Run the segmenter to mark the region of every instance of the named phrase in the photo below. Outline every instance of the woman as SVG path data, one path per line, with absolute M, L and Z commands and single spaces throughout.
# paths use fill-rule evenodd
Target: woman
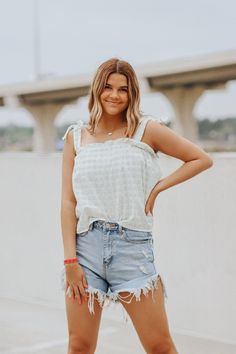
M 152 228 L 153 208 L 155 200 L 159 193 L 194 176 L 213 165 L 212 159 L 198 146 L 178 135 L 159 121 L 149 116 L 143 115 L 140 110 L 140 92 L 136 75 L 131 65 L 123 60 L 113 58 L 101 64 L 95 74 L 90 90 L 88 107 L 91 114 L 87 126 L 81 120 L 76 124 L 69 126 L 63 138 L 65 142 L 63 150 L 61 220 L 65 258 L 62 276 L 63 288 L 66 292 L 65 297 L 69 334 L 69 343 L 68 354 L 81 353 L 95 353 L 102 310 L 107 300 L 121 303 L 130 317 L 146 353 L 155 353 L 176 354 L 177 350 L 170 335 L 164 301 L 167 296 L 163 281 L 154 264 Z M 161 172 L 158 162 L 158 151 L 182 160 L 184 164 L 169 176 L 160 180 Z

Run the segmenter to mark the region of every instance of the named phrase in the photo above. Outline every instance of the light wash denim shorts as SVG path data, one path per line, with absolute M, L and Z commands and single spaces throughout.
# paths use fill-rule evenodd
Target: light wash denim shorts
M 145 295 L 151 290 L 153 296 L 153 289 L 158 287 L 158 280 L 161 281 L 164 292 L 164 299 L 168 298 L 163 280 L 157 272 L 154 262 L 154 241 L 152 232 L 146 231 L 139 231 L 127 228 L 115 222 L 108 222 L 101 220 L 97 220 L 90 224 L 88 231 L 76 234 L 76 255 L 81 266 L 84 271 L 88 284 L 88 288 L 84 290 L 89 294 L 88 304 L 89 312 L 94 314 L 94 295 L 102 307 L 112 302 L 115 303 L 122 301 L 130 303 L 134 296 L 139 302 L 141 293 Z M 123 291 L 127 291 L 131 293 L 128 301 L 126 297 L 118 293 Z

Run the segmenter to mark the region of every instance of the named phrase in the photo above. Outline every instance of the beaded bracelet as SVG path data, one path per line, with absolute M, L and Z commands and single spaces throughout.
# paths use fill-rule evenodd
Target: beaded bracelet
M 64 265 L 67 264 L 71 263 L 75 263 L 79 261 L 78 260 L 77 258 L 71 258 L 73 259 L 68 259 L 64 260 Z

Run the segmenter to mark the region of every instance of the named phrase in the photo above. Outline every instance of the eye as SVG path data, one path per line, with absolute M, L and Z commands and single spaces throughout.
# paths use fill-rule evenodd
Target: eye
M 124 88 L 120 90 L 127 92 L 128 90 L 126 88 Z

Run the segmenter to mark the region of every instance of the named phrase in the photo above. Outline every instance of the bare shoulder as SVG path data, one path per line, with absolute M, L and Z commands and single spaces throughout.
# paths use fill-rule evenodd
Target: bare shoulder
M 63 154 L 67 156 L 69 155 L 67 154 L 73 154 L 74 157 L 76 154 L 76 152 L 74 146 L 74 138 L 73 129 L 70 129 L 66 135 L 65 137 L 65 141 L 63 150 Z
M 212 163 L 212 160 L 208 154 L 200 147 L 186 138 L 180 135 L 170 128 L 161 122 L 157 120 L 149 120 L 146 125 L 145 132 L 145 138 L 150 144 L 156 152 L 159 151 L 165 154 L 176 158 L 181 160 L 185 162 L 195 159 L 202 158 L 208 160 L 209 163 Z
M 147 144 L 157 153 L 159 150 L 159 148 L 154 142 L 155 139 L 153 139 L 153 129 L 157 130 L 157 126 L 158 124 L 161 125 L 157 120 L 148 120 L 145 127 L 142 139 L 141 141 Z

